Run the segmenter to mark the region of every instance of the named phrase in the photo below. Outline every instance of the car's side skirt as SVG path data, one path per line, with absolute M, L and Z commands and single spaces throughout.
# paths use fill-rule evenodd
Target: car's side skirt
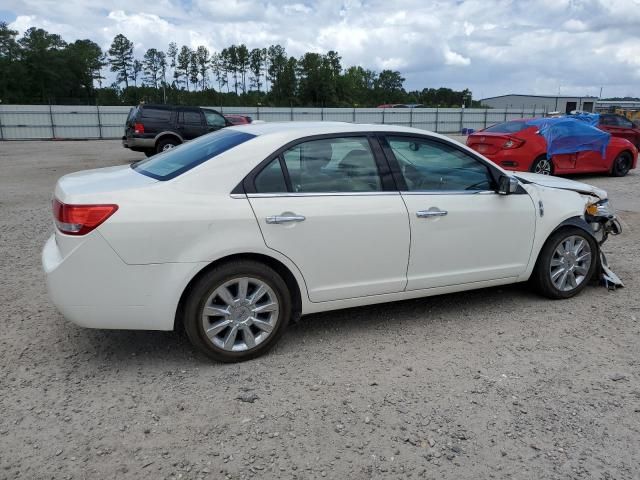
M 514 283 L 518 281 L 517 277 L 508 277 L 505 278 L 461 284 L 409 291 L 354 298 L 336 301 L 332 301 L 313 303 L 307 302 L 303 304 L 302 313 L 303 315 L 320 312 L 375 304 L 399 301 L 445 294 L 490 287 Z

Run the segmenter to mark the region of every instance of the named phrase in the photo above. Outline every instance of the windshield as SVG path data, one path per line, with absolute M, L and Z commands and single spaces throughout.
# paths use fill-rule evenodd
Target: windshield
M 251 134 L 228 129 L 224 129 L 203 136 L 145 160 L 132 164 L 133 170 L 148 176 L 162 181 L 171 179 L 220 154 L 255 137 Z
M 485 132 L 506 133 L 516 133 L 529 127 L 524 121 L 511 121 L 497 124 L 487 128 L 484 130 Z

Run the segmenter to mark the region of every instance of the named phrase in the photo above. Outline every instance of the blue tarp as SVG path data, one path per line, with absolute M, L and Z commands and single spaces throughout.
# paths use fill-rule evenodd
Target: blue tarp
M 600 115 L 580 114 L 579 115 L 551 118 L 538 118 L 527 121 L 527 125 L 538 127 L 540 135 L 545 138 L 547 145 L 547 157 L 551 159 L 554 155 L 575 153 L 583 151 L 599 151 L 603 159 L 610 139 L 610 134 L 595 127 Z

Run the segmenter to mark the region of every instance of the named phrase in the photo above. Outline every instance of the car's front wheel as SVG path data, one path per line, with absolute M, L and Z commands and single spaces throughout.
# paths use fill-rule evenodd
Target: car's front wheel
M 195 283 L 185 304 L 184 325 L 187 335 L 194 346 L 212 359 L 223 362 L 235 362 L 251 359 L 264 353 L 274 345 L 285 329 L 291 315 L 291 297 L 286 284 L 279 274 L 264 264 L 247 260 L 241 260 L 224 264 L 206 273 Z
M 563 299 L 572 297 L 584 289 L 593 275 L 597 265 L 597 257 L 598 247 L 593 237 L 580 228 L 573 227 L 562 229 L 551 235 L 540 252 L 531 280 L 536 289 L 544 296 L 554 299 Z
M 632 163 L 631 155 L 625 152 L 624 152 L 616 157 L 612 166 L 611 175 L 615 177 L 621 177 L 626 176 L 629 171 L 631 167 Z
M 552 160 L 547 158 L 546 156 L 542 156 L 534 161 L 531 167 L 531 172 L 538 174 L 547 175 L 553 175 L 554 171 Z

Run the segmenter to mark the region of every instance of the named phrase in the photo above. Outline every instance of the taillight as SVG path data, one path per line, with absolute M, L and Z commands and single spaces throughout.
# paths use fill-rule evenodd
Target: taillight
M 70 205 L 62 203 L 54 198 L 52 202 L 53 215 L 57 228 L 63 233 L 69 235 L 84 235 L 90 232 L 99 226 L 118 210 L 118 205 L 112 204 L 86 205 Z
M 137 134 L 144 134 L 145 130 L 144 129 L 144 125 L 141 123 L 135 123 L 134 126 L 134 133 Z
M 511 138 L 505 142 L 502 147 L 504 149 L 512 149 L 521 147 L 525 142 L 523 140 L 512 138 Z

